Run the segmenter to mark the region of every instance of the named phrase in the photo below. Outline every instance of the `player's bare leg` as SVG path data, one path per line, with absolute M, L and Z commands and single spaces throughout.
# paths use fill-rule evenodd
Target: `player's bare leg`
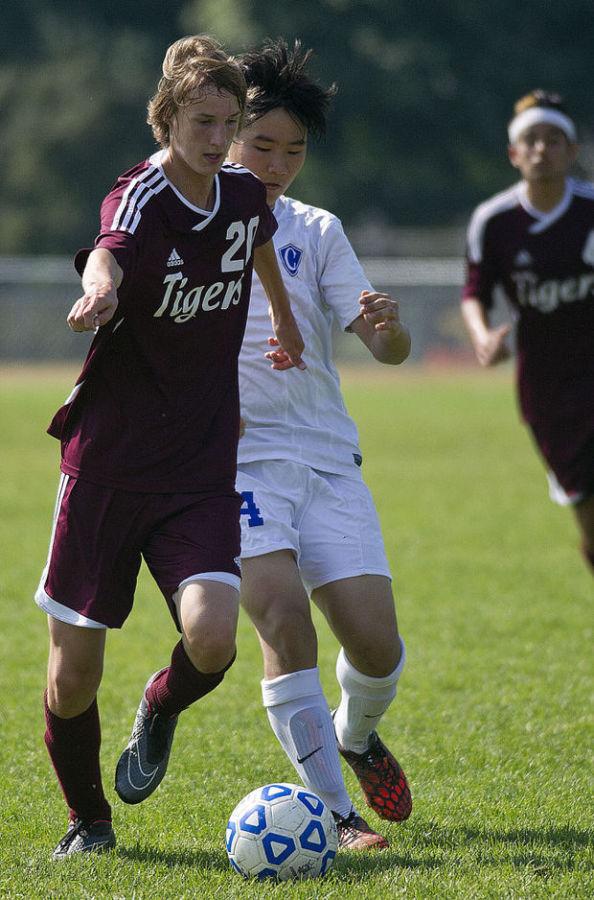
M 589 565 L 592 572 L 594 573 L 594 494 L 575 506 L 575 513 L 582 540 L 582 548 L 584 556 Z
M 309 599 L 302 584 L 293 554 L 288 549 L 242 560 L 242 603 L 257 629 L 263 654 L 265 678 L 262 683 L 263 700 L 272 728 L 303 783 L 321 797 L 336 816 L 340 847 L 356 850 L 387 847 L 387 841 L 369 827 L 353 808 L 342 774 L 331 714 L 321 687 L 317 665 L 317 638 L 311 617 Z
M 69 825 L 67 833 L 57 846 L 53 855 L 54 859 L 61 859 L 74 853 L 103 851 L 115 847 L 115 837 L 111 824 L 111 810 L 102 788 L 99 757 L 100 749 L 100 727 L 96 696 L 102 676 L 106 629 L 92 629 L 71 625 L 49 617 L 50 645 L 48 667 L 48 684 L 45 700 L 46 733 L 45 742 L 69 809 Z
M 182 641 L 189 658 L 198 671 L 213 674 L 222 670 L 230 663 L 234 656 L 239 608 L 239 592 L 228 584 L 207 580 L 197 580 L 188 584 L 180 591 L 176 603 L 182 631 Z
M 367 803 L 380 817 L 401 822 L 410 815 L 412 804 L 409 787 L 398 763 L 379 738 L 375 729 L 396 695 L 397 683 L 405 662 L 404 645 L 399 636 L 390 580 L 384 576 L 364 575 L 332 582 L 315 590 L 311 596 L 325 616 L 342 646 L 337 663 L 337 675 L 342 691 L 341 701 L 333 716 L 340 752 L 358 777 Z
M 309 600 L 301 581 L 293 553 L 287 549 L 242 560 L 242 576 L 241 603 L 255 626 L 262 647 L 265 679 L 270 680 L 289 673 L 311 668 L 317 666 L 317 637 L 311 616 Z
M 49 709 L 56 715 L 66 719 L 82 714 L 95 699 L 102 678 L 104 653 L 106 637 L 106 629 L 85 628 L 65 623 L 48 616 L 50 642 L 49 651 L 47 700 Z
M 239 592 L 227 584 L 204 579 L 185 585 L 175 597 L 183 637 L 173 650 L 170 665 L 152 675 L 147 682 L 137 713 L 130 741 L 121 755 L 116 768 L 115 787 L 121 799 L 130 804 L 140 803 L 153 793 L 166 774 L 172 744 L 179 713 L 214 689 L 220 683 L 235 657 L 235 641 L 239 604 Z

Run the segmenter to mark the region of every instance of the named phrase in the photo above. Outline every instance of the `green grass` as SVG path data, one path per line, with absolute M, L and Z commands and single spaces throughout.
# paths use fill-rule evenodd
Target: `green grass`
M 397 701 L 382 724 L 381 735 L 396 751 L 410 777 L 416 806 L 408 823 L 384 827 L 392 848 L 376 855 L 340 854 L 331 873 L 321 882 L 274 886 L 246 883 L 228 869 L 223 840 L 227 814 L 243 795 L 262 782 L 295 777 L 268 727 L 259 699 L 260 655 L 249 623 L 241 620 L 238 659 L 221 688 L 181 717 L 168 777 L 155 796 L 139 807 L 124 807 L 113 794 L 111 773 L 128 734 L 145 677 L 167 661 L 176 636 L 155 586 L 143 571 L 134 611 L 122 632 L 110 634 L 101 694 L 104 778 L 119 838 L 116 854 L 52 864 L 48 856 L 65 828 L 65 809 L 44 748 L 41 700 L 45 674 L 46 624 L 31 598 L 45 560 L 57 475 L 57 444 L 43 433 L 48 419 L 70 387 L 70 379 L 56 375 L 4 379 L 1 392 L 0 643 L 0 803 L 0 896 L 14 898 L 358 898 L 584 898 L 593 896 L 592 855 L 591 579 L 577 552 L 578 539 L 570 513 L 549 503 L 542 468 L 517 418 L 510 378 L 480 373 L 426 375 L 404 370 L 344 377 L 347 402 L 360 427 L 366 477 L 376 497 L 395 578 L 399 619 L 409 658 Z M 331 704 L 338 699 L 333 670 L 337 645 L 320 621 L 320 668 Z M 347 774 L 354 797 L 357 783 Z

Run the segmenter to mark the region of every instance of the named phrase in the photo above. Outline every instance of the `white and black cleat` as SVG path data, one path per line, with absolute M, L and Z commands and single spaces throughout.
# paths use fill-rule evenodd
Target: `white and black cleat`
M 52 855 L 53 860 L 60 860 L 72 855 L 80 853 L 93 853 L 104 852 L 115 848 L 116 844 L 115 834 L 112 827 L 111 822 L 100 820 L 93 822 L 87 822 L 78 818 L 71 820 L 66 834 L 58 844 Z
M 146 690 L 159 672 L 153 674 L 147 683 L 136 716 L 131 737 L 117 764 L 115 778 L 115 789 L 119 797 L 128 804 L 140 803 L 152 794 L 161 782 L 166 773 L 173 739 L 178 717 L 166 717 L 156 712 L 151 713 L 146 697 Z

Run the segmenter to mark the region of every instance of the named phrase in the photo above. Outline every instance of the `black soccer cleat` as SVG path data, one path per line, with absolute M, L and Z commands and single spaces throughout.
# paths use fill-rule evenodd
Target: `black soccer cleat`
M 91 853 L 104 852 L 115 848 L 116 842 L 115 834 L 110 821 L 99 820 L 92 822 L 87 822 L 79 818 L 71 820 L 66 834 L 58 844 L 52 855 L 52 860 L 59 860 L 64 859 L 68 856 L 80 853 Z
M 119 797 L 128 804 L 140 803 L 152 794 L 161 782 L 166 773 L 173 739 L 178 717 L 166 717 L 156 712 L 151 712 L 146 697 L 146 690 L 159 672 L 153 674 L 147 683 L 136 716 L 131 737 L 117 764 L 115 778 L 115 789 Z

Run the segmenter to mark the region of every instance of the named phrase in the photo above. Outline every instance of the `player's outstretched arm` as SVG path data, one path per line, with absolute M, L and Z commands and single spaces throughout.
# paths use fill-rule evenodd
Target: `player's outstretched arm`
M 411 341 L 408 329 L 401 323 L 399 315 L 398 301 L 391 298 L 388 294 L 377 292 L 362 291 L 359 301 L 361 310 L 360 316 L 352 322 L 350 328 L 368 348 L 376 360 L 386 364 L 397 365 L 403 362 L 410 355 Z
M 254 266 L 266 293 L 271 307 L 271 314 L 272 326 L 277 340 L 283 353 L 277 351 L 265 355 L 272 360 L 273 368 L 289 368 L 293 366 L 302 369 L 307 368 L 301 357 L 304 349 L 304 343 L 291 309 L 289 301 L 278 265 L 272 239 L 266 243 L 256 248 L 254 252 Z M 273 358 L 277 355 L 278 359 Z
M 96 248 L 89 255 L 82 277 L 82 286 L 85 294 L 75 302 L 67 318 L 68 325 L 74 332 L 82 332 L 97 329 L 108 322 L 114 315 L 118 304 L 117 289 L 123 280 L 123 272 L 110 251 L 104 248 Z
M 462 317 L 477 359 L 480 365 L 484 367 L 492 366 L 509 358 L 511 354 L 505 339 L 511 330 L 511 325 L 507 323 L 494 328 L 489 327 L 488 313 L 478 299 L 471 297 L 465 298 L 462 304 Z

